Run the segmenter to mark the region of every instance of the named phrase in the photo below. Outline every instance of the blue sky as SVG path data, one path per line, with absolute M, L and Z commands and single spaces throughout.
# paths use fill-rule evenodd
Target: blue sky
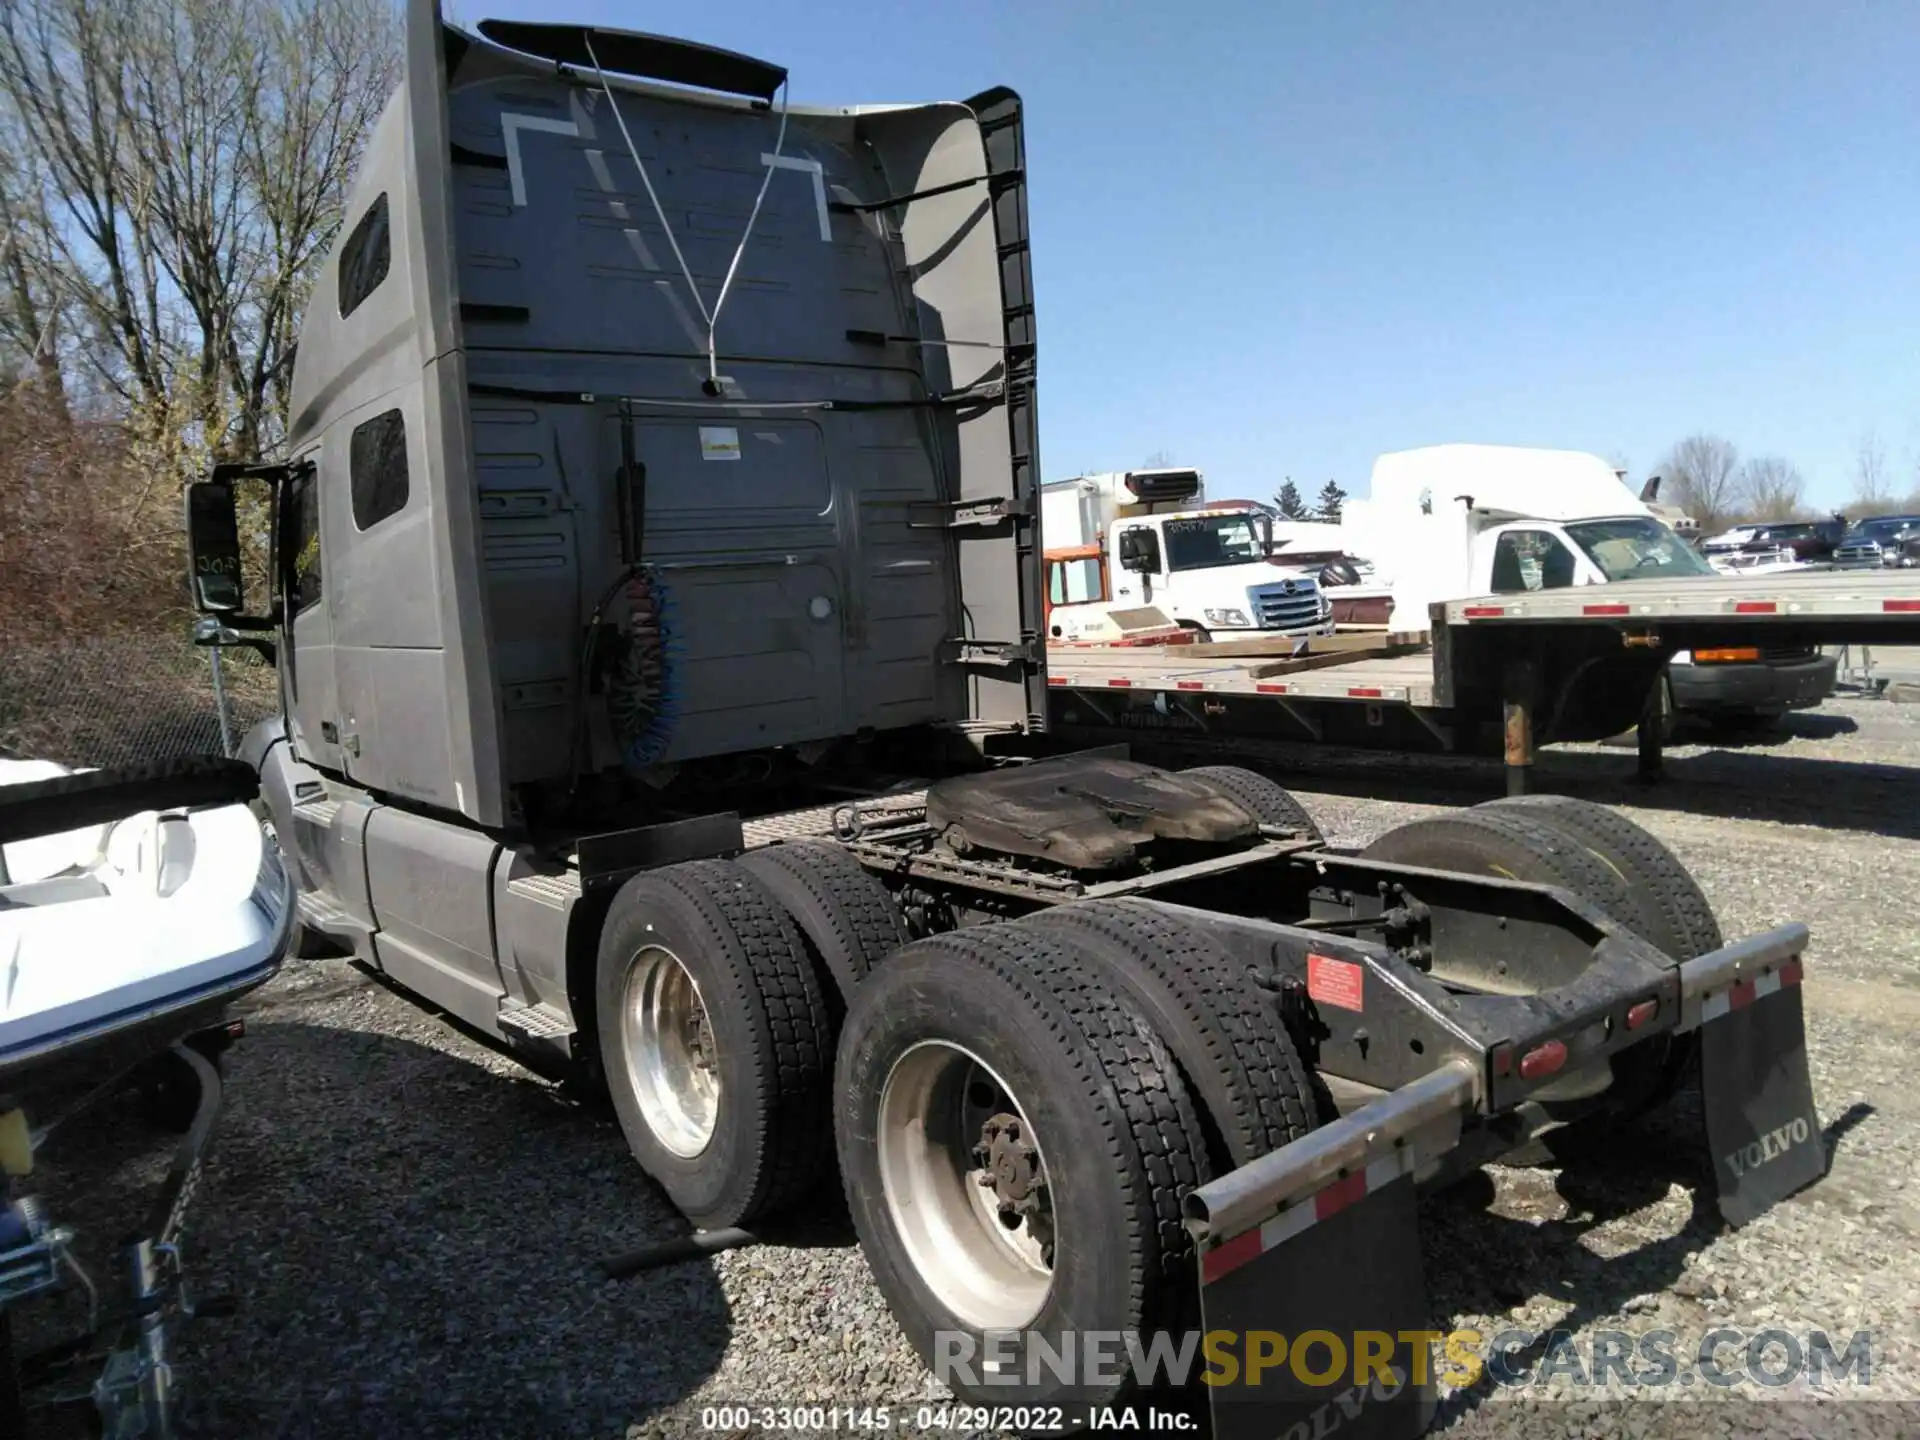
M 1851 491 L 1856 439 L 1876 432 L 1903 488 L 1920 480 L 1920 7 L 1904 4 L 1691 0 L 1680 3 L 1229 3 L 1206 5 L 746 0 L 698 9 L 571 0 L 456 0 L 456 17 L 568 18 L 678 34 L 785 63 L 796 104 L 955 99 L 1004 83 L 1026 98 L 1040 354 L 1041 456 L 1047 477 L 1136 465 L 1158 450 L 1206 470 L 1213 493 L 1267 495 L 1289 474 L 1310 494 L 1331 476 L 1359 494 L 1377 452 L 1453 440 L 1561 446 L 1619 456 L 1642 476 L 1680 436 L 1702 429 L 1800 466 L 1814 501 L 1840 503 Z

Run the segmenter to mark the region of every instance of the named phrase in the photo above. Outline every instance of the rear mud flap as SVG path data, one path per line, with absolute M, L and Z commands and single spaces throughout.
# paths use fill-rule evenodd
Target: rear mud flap
M 1699 997 L 1702 1106 L 1722 1215 L 1729 1224 L 1740 1226 L 1826 1174 L 1827 1154 L 1814 1101 L 1806 1048 L 1800 961 L 1796 958 L 1740 977 Z
M 1428 1313 L 1416 1212 L 1415 1177 L 1459 1144 L 1462 1117 L 1473 1106 L 1477 1081 L 1471 1066 L 1450 1062 L 1400 1089 L 1193 1192 L 1186 1200 L 1187 1222 L 1200 1246 L 1205 1368 L 1200 1373 L 1217 1440 L 1267 1440 L 1296 1436 L 1324 1440 L 1410 1440 L 1428 1427 L 1436 1404 Z
M 1403 1174 L 1319 1220 L 1309 1216 L 1296 1232 L 1259 1251 L 1246 1236 L 1211 1253 L 1201 1296 L 1210 1365 L 1203 1375 L 1216 1440 L 1268 1440 L 1293 1435 L 1360 1440 L 1404 1440 L 1424 1433 L 1436 1405 L 1424 1332 L 1428 1319 L 1412 1176 Z M 1342 1191 L 1342 1182 L 1294 1207 L 1311 1212 Z M 1285 1212 L 1247 1236 L 1297 1223 Z

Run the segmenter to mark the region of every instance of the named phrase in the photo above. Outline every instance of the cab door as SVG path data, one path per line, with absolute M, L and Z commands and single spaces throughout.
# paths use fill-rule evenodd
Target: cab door
M 325 535 L 328 506 L 320 446 L 313 446 L 295 459 L 278 499 L 280 557 L 277 568 L 282 609 L 282 641 L 278 667 L 290 742 L 296 756 L 311 765 L 338 773 L 343 769 L 339 737 L 335 643 L 326 587 Z

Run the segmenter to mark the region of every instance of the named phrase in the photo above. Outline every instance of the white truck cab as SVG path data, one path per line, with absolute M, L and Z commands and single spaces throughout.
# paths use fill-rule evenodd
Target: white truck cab
M 1191 469 L 1157 469 L 1087 475 L 1042 486 L 1041 538 L 1049 558 L 1050 639 L 1093 638 L 1110 628 L 1108 611 L 1153 607 L 1206 638 L 1258 633 L 1325 634 L 1333 629 L 1332 610 L 1312 568 L 1290 567 L 1273 555 L 1271 510 L 1253 501 L 1206 501 L 1202 473 Z
M 1471 597 L 1719 574 L 1605 460 L 1587 453 L 1503 446 L 1450 444 L 1382 455 L 1375 464 L 1369 498 L 1348 501 L 1343 518 L 1349 552 L 1371 559 L 1395 598 L 1390 623 L 1394 630 L 1428 629 L 1431 604 Z M 1832 690 L 1836 661 L 1808 645 L 1757 647 L 1744 645 L 1675 654 L 1668 675 L 1670 707 L 1680 712 L 1735 717 L 1768 716 L 1817 704 Z
M 1463 597 L 1713 573 L 1710 568 L 1600 457 L 1577 452 L 1502 446 L 1450 444 L 1382 455 L 1375 464 L 1368 498 L 1348 501 L 1342 523 L 1349 552 L 1369 558 L 1394 594 L 1393 628 L 1426 629 L 1431 604 Z

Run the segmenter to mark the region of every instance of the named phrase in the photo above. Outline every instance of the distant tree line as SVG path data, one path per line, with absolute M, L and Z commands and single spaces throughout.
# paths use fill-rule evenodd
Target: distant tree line
M 1822 518 L 1834 511 L 1808 504 L 1805 477 L 1797 467 L 1782 457 L 1765 455 L 1742 457 L 1734 443 L 1714 434 L 1696 433 L 1678 442 L 1654 470 L 1662 479 L 1661 501 L 1681 508 L 1698 521 L 1704 534 L 1711 534 L 1740 523 Z M 1920 510 L 1920 475 L 1905 489 L 1897 483 L 1885 449 L 1870 431 L 1856 441 L 1850 499 L 1837 511 L 1855 520 L 1875 515 Z
M 1348 493 L 1331 478 L 1321 489 L 1315 506 L 1309 507 L 1294 482 L 1288 476 L 1274 499 L 1275 508 L 1285 518 L 1292 520 L 1338 523 Z

